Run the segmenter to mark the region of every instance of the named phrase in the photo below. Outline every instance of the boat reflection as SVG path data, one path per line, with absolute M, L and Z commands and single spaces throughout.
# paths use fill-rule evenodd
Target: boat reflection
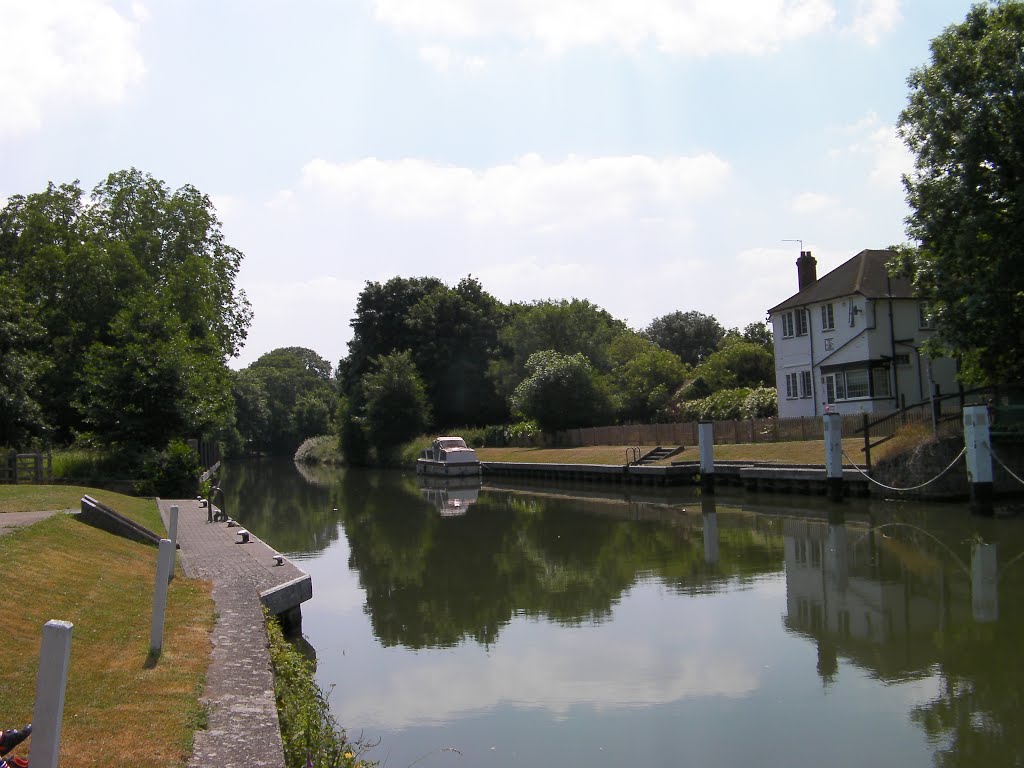
M 456 517 L 465 514 L 470 506 L 478 501 L 481 485 L 480 477 L 436 477 L 428 475 L 419 475 L 419 489 L 422 494 L 438 511 L 442 517 Z

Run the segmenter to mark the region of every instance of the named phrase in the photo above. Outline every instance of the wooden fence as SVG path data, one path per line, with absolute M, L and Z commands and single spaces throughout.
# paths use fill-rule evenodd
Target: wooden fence
M 12 450 L 0 452 L 0 484 L 34 483 L 38 484 L 52 482 L 52 455 L 39 452 L 24 453 Z

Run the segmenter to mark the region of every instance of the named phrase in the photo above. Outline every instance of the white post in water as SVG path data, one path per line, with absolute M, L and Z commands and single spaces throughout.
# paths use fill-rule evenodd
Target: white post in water
M 977 542 L 973 545 L 971 563 L 972 587 L 972 611 L 975 620 L 979 622 L 995 622 L 998 618 L 998 574 L 997 551 L 996 545 Z
M 990 425 L 988 408 L 984 405 L 965 406 L 963 411 L 964 429 L 968 478 L 970 485 L 971 511 L 977 514 L 993 515 L 993 476 L 990 434 Z
M 174 564 L 176 549 L 176 540 L 179 512 L 179 507 L 176 505 L 172 505 L 169 510 L 169 539 L 171 543 L 172 561 L 168 577 L 168 582 L 172 581 L 174 577 Z
M 710 421 L 699 421 L 698 426 L 701 482 L 704 489 L 710 492 L 714 491 L 714 459 L 713 455 L 714 443 L 714 423 Z
M 168 586 L 168 575 L 173 565 L 174 559 L 174 550 L 169 539 L 161 539 L 159 549 L 151 628 L 150 649 L 151 654 L 159 654 L 162 648 L 162 644 Z
M 30 747 L 30 760 L 33 768 L 57 768 L 58 762 L 61 730 L 73 624 L 69 622 L 52 620 L 44 624 L 33 715 L 33 728 Z
M 841 500 L 843 492 L 842 443 L 842 416 L 837 413 L 827 413 L 823 416 L 824 428 L 825 458 L 828 494 L 833 501 Z

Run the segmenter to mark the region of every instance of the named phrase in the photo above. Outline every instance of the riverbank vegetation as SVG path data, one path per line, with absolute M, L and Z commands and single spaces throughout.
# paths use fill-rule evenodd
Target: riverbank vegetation
M 313 664 L 298 651 L 284 636 L 277 620 L 267 614 L 267 625 L 271 657 L 275 678 L 275 693 L 287 768 L 372 768 L 378 763 L 362 759 L 367 745 L 351 742 L 331 713 L 327 694 L 315 682 Z
M 208 583 L 176 577 L 169 587 L 163 651 L 155 664 L 148 661 L 150 623 L 157 554 L 156 548 L 122 539 L 60 514 L 0 538 L 0 557 L 4 570 L 4 590 L 9 603 L 4 630 L 0 635 L 0 727 L 18 727 L 32 720 L 42 626 L 51 619 L 70 621 L 74 624 L 61 744 L 60 764 L 86 767 L 184 765 L 189 758 L 194 731 L 205 723 L 206 715 L 199 701 L 207 668 L 214 611 Z M 153 530 L 164 531 L 154 501 L 72 486 L 0 486 L 0 512 L 74 508 L 85 492 Z

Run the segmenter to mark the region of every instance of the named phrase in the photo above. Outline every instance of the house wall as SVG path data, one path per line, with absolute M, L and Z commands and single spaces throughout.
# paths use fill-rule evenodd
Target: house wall
M 827 402 L 825 374 L 859 367 L 868 361 L 896 360 L 888 375 L 888 393 L 876 392 L 874 397 L 838 399 L 830 407 L 842 414 L 889 412 L 905 405 L 927 399 L 937 384 L 941 394 L 956 391 L 954 362 L 947 359 L 929 361 L 920 351 L 921 344 L 933 331 L 921 327 L 919 301 L 906 299 L 891 300 L 885 299 L 871 300 L 857 294 L 789 311 L 807 311 L 807 334 L 786 336 L 785 332 L 791 325 L 783 320 L 784 312 L 774 313 L 771 318 L 775 343 L 776 381 L 780 417 L 785 418 L 817 415 L 823 412 Z M 825 327 L 821 306 L 832 303 L 832 328 Z M 811 392 L 806 391 L 806 376 L 800 372 L 810 371 Z M 797 393 L 793 398 L 792 377 L 797 374 Z M 793 331 L 800 330 L 794 316 Z

